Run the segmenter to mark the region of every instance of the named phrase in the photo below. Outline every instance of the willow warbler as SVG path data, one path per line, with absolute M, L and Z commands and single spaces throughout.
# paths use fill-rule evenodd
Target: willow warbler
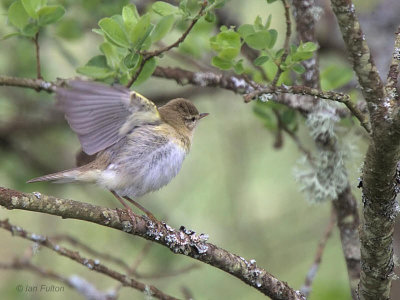
M 68 87 L 56 88 L 56 97 L 72 130 L 77 134 L 84 152 L 89 155 L 91 159 L 87 164 L 71 169 L 43 176 L 29 180 L 28 182 L 51 181 L 62 183 L 69 182 L 85 182 L 94 183 L 111 191 L 114 195 L 128 210 L 129 215 L 133 218 L 133 213 L 121 198 L 127 199 L 144 211 L 153 219 L 153 215 L 133 200 L 149 192 L 157 190 L 169 183 L 178 173 L 186 156 L 190 149 L 194 130 L 201 119 L 209 113 L 199 113 L 195 106 L 188 100 L 181 98 L 171 100 L 163 106 L 157 108 L 154 103 L 141 95 L 122 86 L 112 86 L 86 81 L 73 80 L 68 83 Z

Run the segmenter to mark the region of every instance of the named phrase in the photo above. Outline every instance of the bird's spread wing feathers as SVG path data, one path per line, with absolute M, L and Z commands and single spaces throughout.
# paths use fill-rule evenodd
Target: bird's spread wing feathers
M 137 93 L 133 92 L 122 86 L 111 86 L 93 82 L 76 80 L 68 82 L 68 87 L 64 88 L 57 88 L 57 100 L 70 126 L 77 134 L 84 152 L 90 155 L 105 149 L 117 142 L 135 127 L 145 124 L 159 122 L 160 118 L 158 111 L 154 103 Z

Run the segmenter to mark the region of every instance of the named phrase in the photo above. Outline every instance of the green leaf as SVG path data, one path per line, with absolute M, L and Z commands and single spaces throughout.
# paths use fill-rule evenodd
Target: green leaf
M 213 12 L 209 11 L 206 14 L 205 19 L 207 22 L 212 23 L 216 20 L 216 16 Z
M 11 24 L 21 30 L 29 23 L 29 16 L 25 10 L 21 2 L 22 1 L 17 1 L 13 3 L 12 3 L 8 10 L 8 18 Z
M 152 6 L 153 11 L 158 14 L 162 16 L 164 16 L 178 13 L 179 10 L 178 7 L 172 5 L 168 3 L 160 1 L 156 1 Z
M 267 74 L 267 76 L 271 81 L 274 78 L 278 70 L 278 69 L 277 65 L 272 61 L 274 60 L 268 60 L 263 66 L 263 67 Z
M 283 54 L 285 50 L 282 48 L 283 49 L 279 49 L 275 54 L 275 59 L 277 59 L 281 57 L 282 57 Z
M 306 43 L 303 44 L 303 43 L 299 45 L 298 50 L 298 51 L 303 52 L 312 52 L 316 51 L 318 47 L 317 46 L 315 43 L 310 42 L 306 42 Z
M 103 55 L 98 55 L 89 60 L 87 64 L 84 66 L 77 68 L 77 72 L 83 75 L 97 79 L 103 79 L 111 77 L 114 75 L 114 71 L 110 70 L 107 65 L 106 57 Z
M 145 63 L 143 68 L 140 74 L 134 83 L 134 86 L 138 86 L 139 85 L 148 79 L 153 73 L 156 68 L 157 64 L 155 59 L 154 57 L 150 59 Z
M 129 69 L 136 69 L 138 66 L 140 62 L 141 55 L 140 55 L 137 53 L 129 53 L 123 60 L 124 65 Z
M 99 35 L 104 36 L 104 33 L 101 29 L 93 28 L 92 31 L 93 32 Z
M 225 60 L 217 56 L 216 56 L 212 58 L 212 65 L 213 65 L 219 68 L 219 69 L 226 70 L 230 69 L 232 66 L 232 61 L 230 60 Z
M 297 52 L 292 55 L 291 56 L 292 60 L 297 62 L 306 60 L 311 58 L 312 56 L 313 58 L 313 52 Z
M 37 11 L 46 3 L 41 0 L 22 0 L 23 7 L 24 7 L 29 16 L 35 19 L 38 19 L 38 16 Z
M 254 60 L 254 64 L 257 66 L 261 66 L 262 65 L 269 60 L 269 56 L 263 55 L 265 56 L 260 56 Z
M 244 38 L 249 35 L 255 33 L 255 30 L 253 25 L 248 24 L 244 24 L 240 26 L 237 31 L 241 36 L 243 38 Z
M 275 44 L 277 40 L 278 33 L 275 29 L 272 29 L 268 30 L 268 31 L 270 35 L 270 40 L 268 46 L 269 49 L 273 48 L 273 47 Z
M 265 126 L 266 127 L 271 130 L 276 129 L 276 118 L 272 112 L 270 107 L 269 107 L 268 103 L 264 103 L 260 101 L 256 101 L 253 107 L 253 111 L 257 117 L 259 117 L 263 122 Z
M 305 72 L 305 68 L 300 64 L 296 64 L 292 66 L 292 68 L 296 73 L 301 74 Z
M 244 72 L 243 61 L 242 59 L 240 60 L 236 63 L 233 66 L 235 73 L 240 74 L 242 74 Z
M 113 69 L 117 69 L 118 65 L 119 67 L 120 60 L 117 52 L 115 47 L 114 47 L 109 43 L 105 42 L 100 45 L 100 51 L 105 55 L 107 63 L 106 65 L 112 68 Z
M 213 50 L 218 51 L 222 51 L 223 49 L 230 48 L 236 48 L 239 53 L 241 45 L 240 39 L 240 35 L 234 31 L 233 30 L 229 30 L 227 31 L 221 32 L 216 36 L 211 38 L 210 41 L 211 46 Z
M 284 124 L 288 125 L 296 121 L 296 111 L 292 109 L 285 109 L 281 115 L 281 119 Z
M 218 57 L 219 57 L 225 60 L 231 60 L 233 59 L 239 54 L 240 50 L 239 48 L 230 47 L 226 47 L 228 48 L 225 48 L 221 51 L 218 53 Z
M 175 19 L 173 15 L 169 15 L 161 18 L 161 19 L 156 25 L 151 33 L 151 39 L 153 43 L 162 39 L 171 29 L 174 23 Z
M 270 4 L 277 1 L 278 0 L 267 0 L 267 3 Z
M 269 16 L 268 14 L 268 17 L 264 26 L 265 29 L 268 29 L 270 26 L 272 18 L 272 17 L 271 13 Z
M 22 29 L 23 36 L 24 35 L 28 37 L 32 37 L 33 38 L 39 30 L 39 28 L 36 24 L 32 23 L 31 23 L 27 25 Z
M 37 14 L 38 14 L 39 20 L 39 26 L 43 26 L 49 24 L 57 22 L 60 18 L 62 18 L 65 13 L 65 9 L 61 6 L 59 5 L 55 5 L 57 6 L 46 6 L 40 9 Z
M 125 6 L 124 6 L 122 10 L 122 15 L 123 21 L 127 29 L 128 28 L 133 27 L 137 22 L 139 20 L 140 16 L 135 5 L 133 4 L 129 4 Z
M 14 33 L 10 33 L 5 35 L 1 38 L 1 40 L 5 40 L 10 38 L 14 36 L 21 36 L 21 33 L 19 32 L 12 32 Z
M 267 31 L 259 31 L 245 37 L 245 41 L 248 45 L 250 47 L 254 49 L 259 50 L 266 49 L 270 43 L 271 37 L 270 38 L 270 33 Z
M 104 18 L 99 21 L 98 25 L 110 40 L 118 46 L 121 47 L 128 48 L 129 44 L 128 40 L 124 31 L 121 27 L 119 23 L 115 20 L 111 18 Z
M 77 72 L 80 74 L 96 79 L 105 79 L 113 76 L 115 72 L 107 68 L 103 68 L 92 66 L 83 66 L 78 68 L 77 67 Z
M 350 82 L 353 77 L 353 73 L 352 69 L 347 67 L 335 65 L 331 65 L 323 70 L 321 73 L 321 86 L 323 90 L 332 90 L 340 88 L 347 84 L 349 82 Z
M 254 28 L 257 30 L 261 30 L 265 29 L 262 23 L 262 18 L 259 16 L 257 16 L 254 22 Z
M 149 35 L 151 30 L 150 15 L 148 14 L 144 14 L 139 20 L 133 28 L 131 32 L 130 33 L 130 37 L 129 37 L 132 44 L 134 45 L 135 49 L 140 49 L 140 48 L 144 41 Z

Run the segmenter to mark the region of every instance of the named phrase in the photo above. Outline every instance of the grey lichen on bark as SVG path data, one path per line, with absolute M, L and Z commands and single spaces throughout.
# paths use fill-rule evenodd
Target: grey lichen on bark
M 361 248 L 361 275 L 358 293 L 360 299 L 389 299 L 391 283 L 393 276 L 393 247 L 392 243 L 395 217 L 398 212 L 398 206 L 396 200 L 396 186 L 397 164 L 400 150 L 399 109 L 398 102 L 393 101 L 393 94 L 386 92 L 376 68 L 355 13 L 354 5 L 348 0 L 331 0 L 332 7 L 338 21 L 346 47 L 349 53 L 353 68 L 357 75 L 362 92 L 368 106 L 372 128 L 372 138 L 364 161 L 362 186 L 363 190 L 363 218 L 360 230 Z
M 255 260 L 247 260 L 239 256 L 208 242 L 208 235 L 196 233 L 183 227 L 177 230 L 164 223 L 156 224 L 144 216 L 135 215 L 134 223 L 124 209 L 112 209 L 86 203 L 44 195 L 38 192 L 26 193 L 0 187 L 0 205 L 9 209 L 19 209 L 44 213 L 74 219 L 83 220 L 112 228 L 153 241 L 170 249 L 173 253 L 186 255 L 220 269 L 234 276 L 273 299 L 282 300 L 305 300 L 304 296 L 300 292 L 293 289 L 286 283 L 279 280 L 262 268 L 258 267 Z

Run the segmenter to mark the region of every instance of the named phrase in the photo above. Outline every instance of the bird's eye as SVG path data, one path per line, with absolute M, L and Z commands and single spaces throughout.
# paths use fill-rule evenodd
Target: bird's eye
M 191 119 L 192 122 L 195 122 L 196 120 L 195 116 L 194 118 L 193 116 Z

